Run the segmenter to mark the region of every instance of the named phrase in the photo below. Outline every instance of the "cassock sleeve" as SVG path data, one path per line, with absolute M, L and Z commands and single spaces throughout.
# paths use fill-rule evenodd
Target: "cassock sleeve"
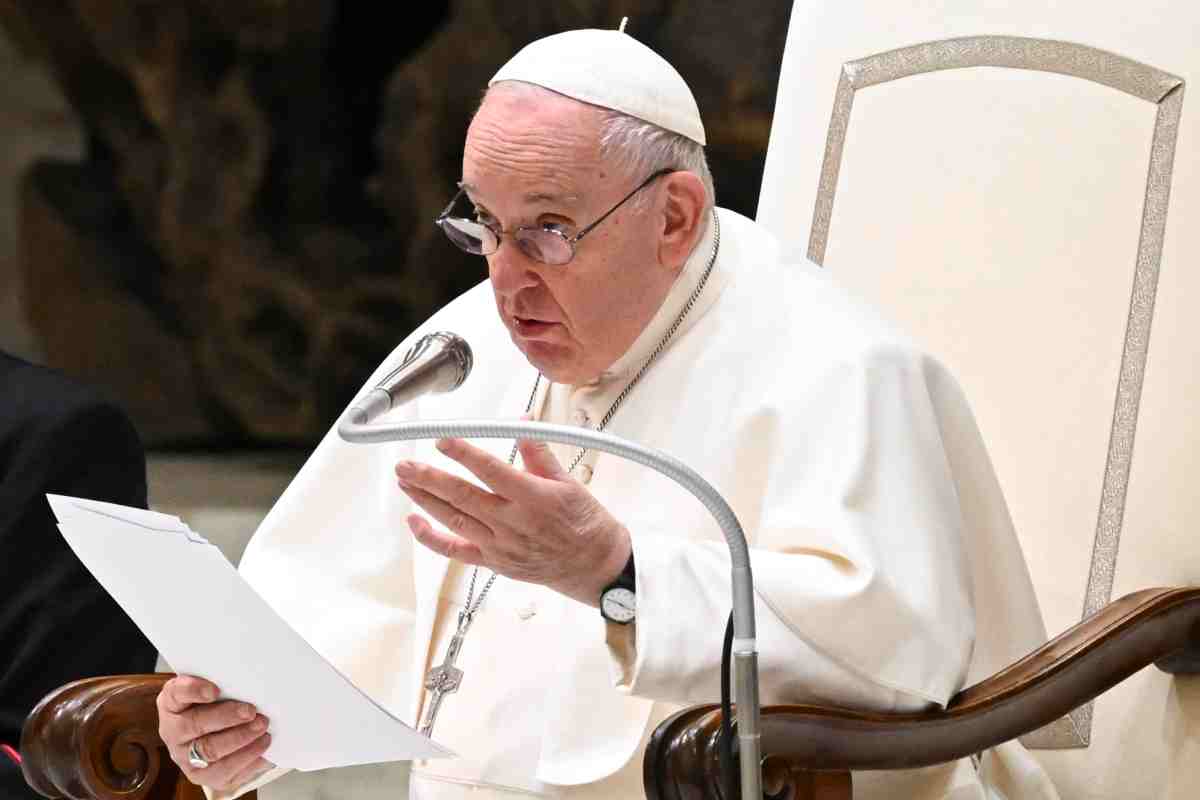
M 767 460 L 756 529 L 748 531 L 755 588 L 761 691 L 763 703 L 821 702 L 882 710 L 912 710 L 946 702 L 962 686 L 973 649 L 974 621 L 969 565 L 963 544 L 963 522 L 931 392 L 948 383 L 938 363 L 900 348 L 880 348 L 838 364 L 785 405 L 763 406 L 752 447 Z M 639 606 L 634 631 L 608 626 L 613 679 L 619 690 L 656 700 L 707 703 L 719 695 L 720 639 L 731 604 L 729 557 L 724 541 L 697 541 L 654 530 L 632 530 Z M 952 402 L 966 403 L 958 392 Z

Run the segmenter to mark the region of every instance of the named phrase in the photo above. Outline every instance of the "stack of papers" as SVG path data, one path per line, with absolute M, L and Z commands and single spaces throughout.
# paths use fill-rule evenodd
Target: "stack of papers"
M 225 698 L 250 702 L 270 720 L 271 744 L 264 757 L 279 766 L 309 770 L 369 763 L 453 756 L 451 752 L 421 735 L 363 693 L 323 658 L 254 591 L 218 549 L 176 517 L 135 508 L 64 496 L 46 495 L 62 533 L 75 553 L 178 673 L 202 676 L 217 684 Z

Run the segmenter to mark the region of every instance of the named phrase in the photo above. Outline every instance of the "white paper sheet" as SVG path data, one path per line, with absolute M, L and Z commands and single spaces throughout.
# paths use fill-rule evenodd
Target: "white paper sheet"
M 221 687 L 222 697 L 251 702 L 270 720 L 271 744 L 264 757 L 278 765 L 306 771 L 347 765 L 453 756 L 451 751 L 425 738 L 364 694 L 324 659 L 257 594 L 216 547 L 188 528 L 179 518 L 145 510 L 58 495 L 46 495 L 63 534 L 72 549 L 178 673 L 203 676 Z

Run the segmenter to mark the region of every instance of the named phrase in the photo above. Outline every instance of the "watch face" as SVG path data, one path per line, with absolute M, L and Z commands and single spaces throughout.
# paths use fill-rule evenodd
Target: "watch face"
M 626 588 L 620 587 L 614 587 L 607 590 L 601 597 L 601 609 L 605 617 L 612 621 L 620 623 L 628 623 L 634 619 L 636 610 L 636 596 L 634 592 Z

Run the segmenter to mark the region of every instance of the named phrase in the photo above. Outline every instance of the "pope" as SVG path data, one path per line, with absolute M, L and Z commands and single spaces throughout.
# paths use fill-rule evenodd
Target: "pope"
M 419 399 L 392 418 L 518 417 L 602 429 L 673 454 L 698 470 L 727 498 L 748 534 L 755 579 L 763 703 L 820 702 L 881 711 L 916 711 L 945 704 L 964 684 L 996 671 L 1045 640 L 1044 628 L 1007 510 L 967 401 L 946 368 L 896 329 L 806 265 L 784 264 L 777 241 L 752 221 L 716 206 L 700 113 L 684 80 L 663 58 L 621 31 L 580 30 L 534 41 L 498 70 L 468 130 L 460 181 L 436 221 L 453 244 L 486 260 L 487 279 L 420 325 L 366 383 L 364 391 L 393 369 L 417 337 L 439 329 L 459 333 L 474 347 L 475 375 L 455 394 Z M 730 607 L 728 555 L 719 529 L 696 499 L 661 476 L 612 456 L 557 445 L 451 440 L 362 447 L 329 433 L 249 542 L 240 570 L 276 610 L 357 686 L 462 755 L 413 765 L 408 792 L 413 798 L 641 797 L 641 754 L 654 724 L 684 705 L 719 697 L 721 632 Z M 286 772 L 269 761 L 270 723 L 247 699 L 219 700 L 217 687 L 200 676 L 180 676 L 159 697 L 160 729 L 175 761 L 213 796 L 233 798 Z M 855 797 L 1056 798 L 1037 763 L 1015 741 L 964 762 L 923 770 L 855 775 Z

